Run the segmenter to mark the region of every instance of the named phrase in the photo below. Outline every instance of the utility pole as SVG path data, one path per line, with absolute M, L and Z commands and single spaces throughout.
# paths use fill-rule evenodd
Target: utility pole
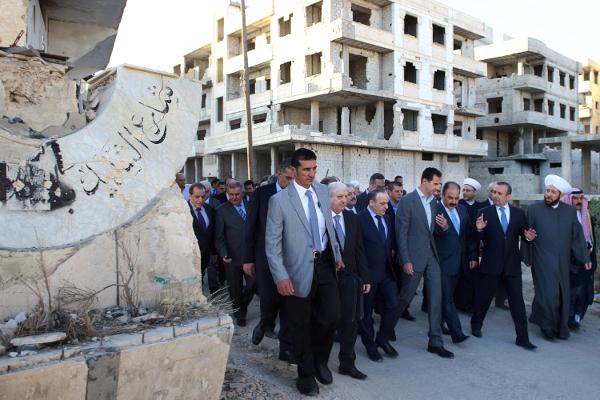
M 245 6 L 245 0 L 240 0 L 241 4 L 242 32 L 243 67 L 243 84 L 245 100 L 246 119 L 247 141 L 247 179 L 253 180 L 254 154 L 252 132 L 252 120 L 250 98 L 250 87 L 248 77 L 248 65 L 247 42 L 247 32 Z

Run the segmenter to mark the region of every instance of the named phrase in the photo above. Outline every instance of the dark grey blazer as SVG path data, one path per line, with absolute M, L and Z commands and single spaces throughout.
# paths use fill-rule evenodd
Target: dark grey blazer
M 215 228 L 215 247 L 220 257 L 228 257 L 232 258 L 232 265 L 242 265 L 244 248 L 245 237 L 244 230 L 245 222 L 236 209 L 229 201 L 223 203 L 216 209 Z M 248 210 L 248 204 L 244 202 L 246 213 Z
M 407 263 L 412 263 L 415 272 L 423 272 L 427 264 L 428 258 L 431 255 L 438 259 L 433 233 L 435 224 L 436 208 L 436 202 L 432 201 L 429 205 L 431 208 L 431 226 L 428 226 L 427 217 L 425 211 L 418 193 L 416 189 L 402 198 L 396 216 L 396 238 L 397 242 L 398 256 L 401 266 Z

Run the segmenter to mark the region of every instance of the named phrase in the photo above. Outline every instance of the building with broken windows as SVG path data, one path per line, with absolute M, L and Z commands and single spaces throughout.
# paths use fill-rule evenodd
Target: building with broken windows
M 254 145 L 256 153 L 255 177 L 273 173 L 277 162 L 302 146 L 311 148 L 319 155 L 319 176 L 335 175 L 346 181 L 357 180 L 364 184 L 372 173 L 378 171 L 388 176 L 403 175 L 407 186 L 414 187 L 424 166 L 436 166 L 444 171 L 445 179 L 460 180 L 467 175 L 469 157 L 487 155 L 487 142 L 476 138 L 476 118 L 485 114 L 476 104 L 475 79 L 486 75 L 485 64 L 474 59 L 475 41 L 485 36 L 485 25 L 477 19 L 433 1 L 399 0 L 298 0 L 270 1 L 255 2 L 247 8 L 249 79 Z M 203 89 L 200 111 L 201 118 L 193 156 L 187 160 L 185 171 L 189 182 L 210 176 L 246 178 L 246 119 L 244 111 L 241 18 L 240 9 L 223 2 L 216 10 L 213 36 L 195 50 L 185 55 L 183 63 L 175 67 L 176 72 L 201 82 Z
M 484 184 L 493 181 L 503 180 L 512 183 L 516 197 L 542 192 L 543 177 L 550 173 L 561 175 L 576 185 L 581 183 L 581 174 L 572 173 L 571 160 L 582 156 L 566 148 L 562 151 L 554 146 L 566 137 L 579 135 L 579 77 L 581 64 L 549 48 L 539 40 L 525 37 L 477 47 L 474 58 L 487 63 L 487 77 L 476 79 L 477 104 L 486 110 L 486 115 L 477 118 L 477 136 L 489 143 L 486 157 L 470 160 L 470 175 Z

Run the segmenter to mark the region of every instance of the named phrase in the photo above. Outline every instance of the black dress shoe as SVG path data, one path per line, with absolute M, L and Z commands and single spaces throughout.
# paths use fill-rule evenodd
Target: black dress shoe
M 297 363 L 294 356 L 292 352 L 288 350 L 284 350 L 279 352 L 279 360 L 287 362 L 290 364 L 297 364 Z
M 264 338 L 265 332 L 261 324 L 260 323 L 253 328 L 252 339 L 252 343 L 255 345 L 259 345 L 263 338 Z
M 383 350 L 386 354 L 388 356 L 392 358 L 394 358 L 398 357 L 398 352 L 388 343 L 390 342 L 387 342 L 383 343 L 377 343 L 377 346 Z
M 395 342 L 397 339 L 395 332 L 396 331 L 392 331 L 392 336 L 391 334 L 390 341 L 391 341 Z
M 446 326 L 442 326 L 442 333 L 445 335 L 450 335 L 450 331 Z
M 319 388 L 317 383 L 313 377 L 299 377 L 296 381 L 296 386 L 299 392 L 307 396 L 317 396 L 319 393 Z
M 516 340 L 515 344 L 527 350 L 534 350 L 538 347 L 529 341 L 522 341 Z
M 320 383 L 324 385 L 328 385 L 332 383 L 333 379 L 332 374 L 327 365 L 322 363 L 316 363 L 315 368 L 315 377 Z
M 578 331 L 580 328 L 580 323 L 576 322 L 575 320 L 572 320 L 568 322 L 568 326 L 570 330 L 574 331 Z
M 480 328 L 472 328 L 471 331 L 473 336 L 478 337 L 476 338 L 481 338 L 482 336 L 482 332 Z
M 376 362 L 380 362 L 383 361 L 383 358 L 377 350 L 376 349 L 374 350 L 367 350 L 367 354 L 369 359 Z
M 546 339 L 549 341 L 554 341 L 555 339 L 555 335 L 553 331 L 551 329 L 541 328 L 541 331 L 545 339 Z
M 467 340 L 470 336 L 462 334 L 464 335 L 460 336 L 452 336 L 452 342 L 455 344 L 461 343 Z
M 410 312 L 408 308 L 406 308 L 402 314 L 401 317 L 402 318 L 409 321 L 415 321 L 416 319 Z
M 451 352 L 447 350 L 442 346 L 434 346 L 428 345 L 427 351 L 431 353 L 437 354 L 439 356 L 443 358 L 450 358 L 448 359 L 454 358 L 454 353 Z
M 508 310 L 510 309 L 509 306 L 507 306 L 505 302 L 499 303 L 501 302 L 497 302 L 495 305 L 495 307 L 503 310 Z
M 246 325 L 246 321 L 245 317 L 240 317 L 236 318 L 236 324 L 241 327 L 245 327 Z
M 346 367 L 342 367 L 340 366 L 338 370 L 338 372 L 342 375 L 347 375 L 353 378 L 360 380 L 365 380 L 367 377 L 367 375 L 358 370 L 355 366 L 350 367 L 350 368 Z
M 275 332 L 273 328 L 269 328 L 264 331 L 264 336 L 265 336 L 271 339 L 277 339 L 278 337 L 277 333 Z

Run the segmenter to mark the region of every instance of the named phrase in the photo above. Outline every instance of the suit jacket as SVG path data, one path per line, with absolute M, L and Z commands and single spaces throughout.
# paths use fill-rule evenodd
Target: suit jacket
M 368 195 L 367 191 L 364 191 L 358 195 L 355 207 L 358 213 L 367 208 L 368 204 Z
M 276 184 L 274 183 L 257 188 L 254 193 L 249 204 L 245 229 L 245 248 L 243 260 L 244 263 L 264 263 L 265 266 L 267 262 L 265 248 L 265 237 L 269 200 L 272 195 L 276 194 Z
M 341 254 L 346 270 L 359 276 L 365 284 L 370 283 L 368 264 L 365 252 L 361 228 L 357 215 L 350 211 L 344 210 L 342 213 L 344 221 L 345 231 L 345 240 Z
M 483 214 L 484 218 L 487 222 L 486 228 L 477 234 L 483 245 L 483 253 L 479 268 L 481 273 L 496 275 L 500 275 L 504 272 L 507 275 L 521 275 L 521 254 L 519 246 L 519 239 L 525 240 L 523 231 L 528 228 L 524 210 L 510 206 L 510 217 L 506 237 L 501 226 L 497 211 L 495 206 L 488 206 L 483 208 L 479 211 L 479 215 Z
M 270 269 L 276 283 L 286 279 L 291 279 L 295 292 L 295 296 L 304 298 L 310 294 L 313 279 L 314 263 L 313 248 L 309 224 L 298 193 L 294 184 L 290 185 L 269 199 L 265 241 L 265 248 Z M 327 187 L 315 182 L 312 186 L 316 194 L 325 220 L 326 230 L 335 261 L 341 260 L 339 245 L 335 239 L 335 234 L 329 204 L 329 195 Z M 335 272 L 335 267 L 332 263 L 331 267 Z
M 232 258 L 231 265 L 242 265 L 243 261 L 244 243 L 245 242 L 244 227 L 245 221 L 233 205 L 228 201 L 219 206 L 216 211 L 215 236 L 215 247 L 220 257 L 228 257 Z M 248 205 L 244 203 L 247 211 Z
M 216 209 L 221 203 L 219 200 L 214 197 L 209 197 L 204 203 L 209 205 L 214 209 Z
M 401 199 L 396 218 L 396 235 L 398 255 L 401 265 L 412 262 L 414 271 L 419 272 L 423 272 L 427 264 L 428 251 L 438 260 L 438 256 L 433 235 L 435 220 L 437 203 L 434 199 L 430 204 L 432 217 L 430 226 L 428 226 L 427 217 L 419 195 L 415 188 L 414 192 L 409 193 Z
M 216 198 L 220 203 L 224 203 L 228 201 L 227 194 L 226 196 L 226 191 L 225 191 L 213 197 Z
M 209 220 L 209 222 L 206 232 L 201 228 L 197 218 L 198 218 L 193 207 L 189 201 L 187 201 L 193 220 L 193 224 L 192 224 L 195 236 L 196 236 L 201 253 L 204 253 L 208 252 L 213 253 L 215 252 L 214 243 L 215 219 L 215 209 L 206 203 L 202 206 L 204 207 Z
M 448 230 L 444 231 L 436 224 L 434 235 L 441 271 L 444 275 L 453 276 L 457 275 L 461 269 L 465 271 L 468 267 L 468 262 L 477 260 L 475 241 L 471 239 L 472 231 L 470 224 L 470 218 L 466 209 L 460 203 L 456 208 L 459 218 L 459 234 L 456 229 L 450 217 L 441 203 L 437 206 L 436 214 L 443 214 L 449 224 Z
M 386 276 L 390 276 L 396 280 L 393 259 L 393 254 L 395 239 L 392 227 L 392 222 L 386 214 L 383 218 L 388 229 L 388 233 L 385 241 L 383 241 L 377 226 L 368 209 L 365 209 L 358 214 L 358 219 L 360 223 L 370 278 L 372 283 L 380 283 Z
M 395 224 L 395 214 L 391 201 L 389 201 L 388 204 L 388 208 L 386 212 L 386 214 L 392 222 L 392 224 Z

